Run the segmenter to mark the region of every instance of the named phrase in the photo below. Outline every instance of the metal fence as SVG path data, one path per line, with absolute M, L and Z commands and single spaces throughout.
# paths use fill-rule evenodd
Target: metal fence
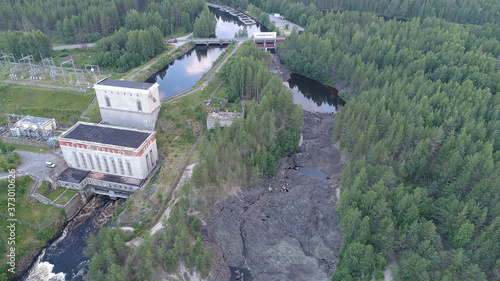
M 48 85 L 44 84 L 40 84 L 24 82 L 10 81 L 4 80 L 0 80 L 0 83 L 14 84 L 19 85 L 25 86 L 36 87 L 47 88 L 60 90 L 71 91 L 86 93 L 88 90 L 88 88 L 77 88 L 67 87 Z

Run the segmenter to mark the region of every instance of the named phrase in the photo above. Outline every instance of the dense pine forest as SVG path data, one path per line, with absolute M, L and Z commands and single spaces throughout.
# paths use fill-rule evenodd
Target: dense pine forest
M 0 1 L 0 30 L 9 30 L 0 36 L 0 49 L 8 54 L 12 53 L 16 59 L 32 54 L 37 62 L 43 57 L 52 56 L 52 46 L 51 41 L 58 41 L 66 43 L 80 43 L 97 42 L 94 52 L 93 62 L 102 68 L 124 72 L 151 59 L 164 51 L 164 45 L 163 38 L 178 33 L 182 34 L 192 32 L 206 36 L 214 33 L 216 21 L 203 0 L 166 0 L 161 2 L 147 1 L 134 2 L 130 1 L 79 1 L 31 3 L 4 1 Z
M 193 179 L 196 186 L 201 187 L 216 184 L 217 186 L 226 185 L 246 186 L 256 182 L 264 175 L 274 176 L 277 170 L 277 158 L 296 150 L 300 137 L 300 131 L 302 124 L 302 112 L 299 106 L 294 104 L 292 94 L 281 82 L 281 78 L 268 72 L 270 57 L 269 53 L 263 52 L 252 42 L 246 42 L 239 49 L 228 61 L 223 67 L 219 75 L 222 80 L 230 86 L 231 92 L 236 94 L 231 99 L 246 99 L 254 101 L 245 106 L 245 119 L 235 121 L 231 127 L 222 129 L 218 128 L 201 141 L 200 150 L 200 163 L 195 167 Z
M 158 27 L 164 35 L 172 34 L 179 27 L 185 28 L 188 32 L 192 30 L 192 24 L 203 8 L 206 2 L 199 0 L 184 0 L 180 1 L 168 0 L 159 2 L 147 0 L 137 1 L 124 0 L 110 1 L 45 1 L 41 2 L 31 1 L 0 0 L 0 30 L 10 30 L 33 31 L 40 30 L 50 37 L 59 39 L 67 43 L 80 42 L 94 42 L 103 37 L 109 36 L 122 27 L 126 27 L 129 30 L 146 29 L 153 25 Z
M 342 180 L 342 194 L 338 207 L 341 217 L 341 227 L 345 234 L 345 241 L 333 280 L 360 280 L 383 279 L 382 270 L 394 263 L 393 274 L 394 280 L 498 280 L 500 276 L 500 134 L 499 63 L 497 58 L 500 53 L 497 29 L 489 26 L 468 25 L 464 26 L 436 18 L 414 19 L 406 21 L 386 20 L 365 12 L 321 13 L 313 6 L 295 5 L 301 12 L 292 13 L 292 9 L 283 1 L 284 14 L 290 19 L 307 25 L 303 36 L 291 35 L 280 50 L 282 58 L 290 69 L 324 81 L 331 79 L 331 72 L 335 73 L 356 91 L 336 116 L 333 141 L 338 142 L 350 160 L 344 168 Z M 406 13 L 388 16 L 407 17 Z M 330 67 L 324 67 L 327 61 Z
M 233 5 L 244 9 L 251 3 L 268 11 L 285 13 L 287 8 L 296 4 L 313 7 L 323 11 L 348 11 L 369 12 L 380 16 L 402 18 L 410 19 L 414 17 L 424 18 L 429 17 L 438 17 L 453 22 L 465 24 L 478 24 L 482 25 L 487 23 L 496 24 L 500 24 L 500 2 L 493 0 L 289 0 L 285 1 L 281 0 L 219 0 L 219 2 L 229 5 Z M 293 11 L 298 18 L 302 15 L 299 11 Z

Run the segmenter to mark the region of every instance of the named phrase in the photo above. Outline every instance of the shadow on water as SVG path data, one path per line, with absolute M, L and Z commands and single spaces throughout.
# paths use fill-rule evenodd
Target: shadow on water
M 338 91 L 333 87 L 322 84 L 322 83 L 299 74 L 293 73 L 287 83 L 294 96 L 294 102 L 298 104 L 302 104 L 303 109 L 308 110 L 328 113 L 332 113 L 337 111 L 339 107 L 344 105 L 345 101 L 338 96 Z

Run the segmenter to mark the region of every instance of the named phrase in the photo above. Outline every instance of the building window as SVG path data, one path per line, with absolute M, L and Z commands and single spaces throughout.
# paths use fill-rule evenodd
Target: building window
M 154 168 L 155 167 L 154 162 L 153 156 L 153 152 L 151 149 L 150 154 L 151 167 Z
M 132 176 L 132 171 L 130 161 L 127 160 L 126 162 L 128 171 L 128 175 L 131 176 Z
M 110 100 L 108 96 L 105 96 L 106 103 L 107 107 L 111 107 Z
M 110 158 L 111 163 L 113 170 L 114 174 L 117 174 L 116 164 L 115 163 L 114 158 Z
M 88 159 L 92 170 L 95 170 L 95 168 L 93 160 L 90 154 L 87 154 Z
M 84 153 L 80 153 L 80 157 L 82 162 L 85 169 L 88 169 L 87 162 L 86 164 L 85 158 L 83 154 Z
M 76 163 L 77 167 L 80 167 L 80 165 L 76 152 L 73 151 L 73 155 L 75 163 Z
M 140 100 L 138 98 L 137 101 L 137 105 L 138 111 L 142 111 L 142 105 Z
M 125 172 L 123 164 L 122 159 L 118 159 L 119 167 L 120 167 L 120 171 L 122 175 L 125 175 Z
M 102 168 L 99 156 L 97 155 L 95 155 L 96 162 L 97 164 L 98 170 L 102 171 Z
M 149 172 L 151 168 L 150 167 L 150 158 L 148 153 L 146 156 L 146 161 L 148 172 Z
M 104 155 L 103 157 L 105 168 L 105 170 L 108 174 L 109 172 L 109 168 L 107 159 Z

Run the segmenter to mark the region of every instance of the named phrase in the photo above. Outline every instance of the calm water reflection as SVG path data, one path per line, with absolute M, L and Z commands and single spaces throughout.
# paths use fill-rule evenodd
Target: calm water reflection
M 216 30 L 215 34 L 217 38 L 234 38 L 235 33 L 244 28 L 245 25 L 238 20 L 238 18 L 214 8 L 210 8 L 210 10 L 215 16 L 217 20 Z M 262 26 L 258 23 L 254 25 L 248 26 L 247 25 L 248 37 L 252 37 L 255 32 L 265 32 L 269 30 L 266 27 Z
M 338 95 L 338 91 L 334 88 L 323 84 L 317 81 L 298 74 L 292 73 L 290 79 L 285 83 L 291 90 L 293 94 L 295 104 L 302 104 L 303 109 L 313 111 L 331 113 L 336 112 L 339 106 L 343 106 L 345 103 Z
M 216 47 L 198 46 L 161 70 L 146 81 L 152 83 L 157 82 L 161 85 L 159 87 L 160 97 L 162 100 L 193 87 L 205 72 L 206 73 L 211 67 L 213 63 L 223 51 L 225 47 Z

